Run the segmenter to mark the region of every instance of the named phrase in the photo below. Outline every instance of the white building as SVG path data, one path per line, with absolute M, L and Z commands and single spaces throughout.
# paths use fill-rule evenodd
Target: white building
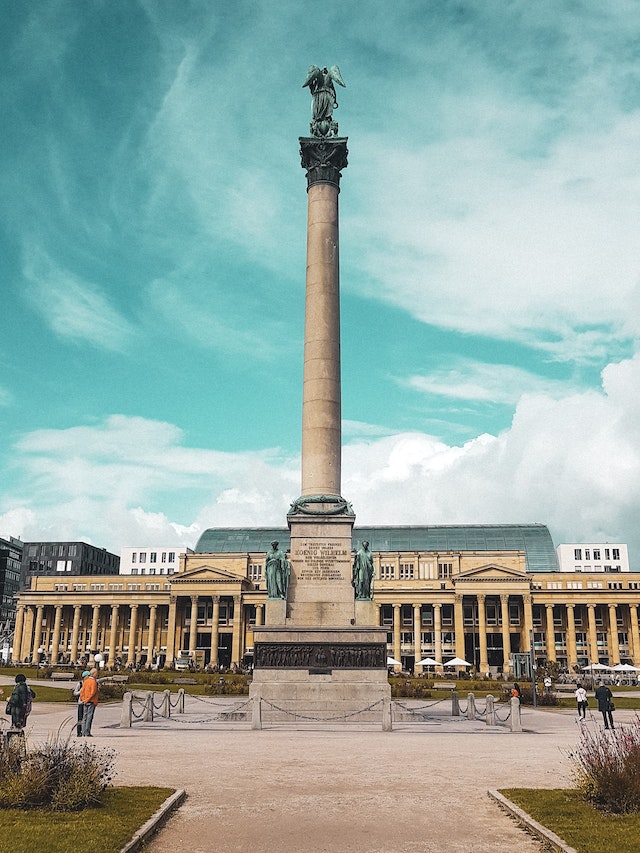
M 567 572 L 602 572 L 609 573 L 630 572 L 627 544 L 618 543 L 578 543 L 574 544 L 561 544 L 556 547 L 560 571 Z
M 120 574 L 135 575 L 171 575 L 178 571 L 180 554 L 191 550 L 172 546 L 127 547 L 122 549 L 120 555 Z

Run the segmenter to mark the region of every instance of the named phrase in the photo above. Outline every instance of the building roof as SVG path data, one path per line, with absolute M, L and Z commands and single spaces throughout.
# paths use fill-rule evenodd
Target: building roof
M 525 551 L 527 570 L 531 572 L 545 572 L 558 571 L 557 555 L 548 528 L 541 524 L 522 524 L 518 525 L 451 525 L 429 526 L 356 526 L 353 530 L 352 544 L 355 549 L 362 540 L 368 540 L 372 551 L 377 552 L 410 551 L 427 552 L 468 551 Z M 290 547 L 290 532 L 285 527 L 271 528 L 213 528 L 204 530 L 195 547 L 195 553 L 248 553 L 267 552 L 272 541 L 277 540 L 281 548 L 287 551 Z

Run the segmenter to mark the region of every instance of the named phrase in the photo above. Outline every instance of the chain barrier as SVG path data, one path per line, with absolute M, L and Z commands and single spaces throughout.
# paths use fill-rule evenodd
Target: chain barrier
M 351 713 L 330 717 L 325 717 L 309 716 L 282 708 L 274 704 L 267 700 L 260 700 L 272 709 L 294 718 L 314 722 L 334 722 L 340 720 L 345 720 L 354 717 L 372 710 L 377 707 L 383 704 L 383 700 L 379 700 L 367 707 L 363 708 Z
M 496 718 L 499 722 L 504 722 L 508 721 L 511 716 L 512 710 L 511 705 L 508 706 L 509 709 L 507 715 L 503 718 L 499 716 L 498 711 L 498 707 L 496 706 L 494 711 Z M 502 706 L 500 707 L 504 707 L 506 706 Z

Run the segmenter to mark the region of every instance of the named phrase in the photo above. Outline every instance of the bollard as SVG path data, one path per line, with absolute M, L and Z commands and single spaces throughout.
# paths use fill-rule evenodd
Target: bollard
M 468 720 L 475 720 L 476 709 L 475 708 L 475 697 L 473 693 L 468 693 L 467 702 L 466 716 Z
M 451 690 L 452 712 L 452 716 L 460 716 L 460 712 L 459 699 L 455 688 Z
M 516 697 L 511 697 L 511 732 L 522 732 L 521 715 L 521 705 L 520 700 Z
M 252 721 L 251 726 L 252 730 L 262 730 L 261 709 L 261 700 L 259 696 L 254 696 L 252 700 Z
M 184 713 L 185 703 L 185 692 L 183 688 L 180 688 L 178 692 L 178 713 Z
M 130 728 L 132 724 L 132 706 L 133 694 L 130 692 L 125 692 L 123 696 L 120 727 L 125 728 Z
M 486 726 L 496 726 L 495 707 L 494 703 L 495 701 L 493 695 L 489 694 L 486 698 Z
M 170 697 L 171 693 L 168 689 L 163 691 L 163 696 L 161 708 L 160 712 L 160 716 L 167 718 L 171 717 L 170 716 Z
M 386 697 L 381 701 L 383 702 L 382 713 L 382 731 L 392 731 L 392 705 L 390 697 Z
M 143 722 L 153 722 L 153 692 L 146 693 L 145 704 L 142 718 Z

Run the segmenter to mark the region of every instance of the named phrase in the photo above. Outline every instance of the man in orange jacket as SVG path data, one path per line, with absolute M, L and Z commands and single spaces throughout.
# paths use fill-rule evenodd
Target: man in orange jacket
M 95 709 L 98 703 L 98 686 L 97 679 L 98 671 L 94 667 L 84 679 L 80 693 L 80 701 L 83 706 L 82 731 L 81 736 L 88 737 L 92 737 L 91 728 Z

